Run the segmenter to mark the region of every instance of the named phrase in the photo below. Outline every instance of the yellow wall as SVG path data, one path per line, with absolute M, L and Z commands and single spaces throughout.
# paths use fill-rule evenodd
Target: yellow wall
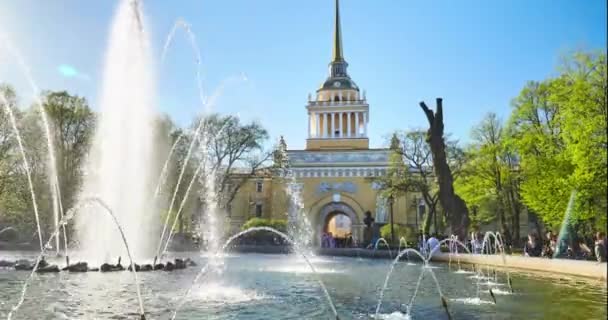
M 333 203 L 333 197 L 336 192 L 330 191 L 322 194 L 317 191 L 320 182 L 330 183 L 351 182 L 357 186 L 355 193 L 340 192 L 340 201 L 353 209 L 357 217 L 357 221 L 353 221 L 353 229 L 360 228 L 364 218 L 364 212 L 369 210 L 374 218 L 376 214 L 376 191 L 372 189 L 370 179 L 362 177 L 313 177 L 311 178 L 299 178 L 298 182 L 304 184 L 301 194 L 304 207 L 304 211 L 308 218 L 314 231 L 318 232 L 324 223 L 319 216 L 320 212 L 324 206 Z M 277 177 L 260 179 L 252 178 L 243 185 L 233 201 L 230 213 L 230 219 L 233 232 L 237 231 L 249 219 L 255 217 L 255 203 L 261 203 L 263 207 L 262 218 L 275 219 L 287 219 L 287 214 L 289 203 L 283 179 Z M 394 200 L 394 215 L 395 223 L 414 225 L 415 209 L 411 206 L 414 196 L 409 194 Z M 256 181 L 263 181 L 263 189 L 261 193 L 256 192 Z M 355 230 L 353 234 L 361 240 L 362 235 Z M 390 221 L 389 215 L 386 222 Z
M 309 150 L 325 150 L 323 149 L 332 150 L 365 149 L 369 149 L 369 138 L 361 138 L 339 139 L 335 138 L 329 139 L 312 139 L 307 139 L 306 144 L 306 149 Z

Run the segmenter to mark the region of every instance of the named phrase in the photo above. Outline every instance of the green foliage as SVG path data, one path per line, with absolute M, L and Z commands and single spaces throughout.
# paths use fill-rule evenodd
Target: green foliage
M 545 223 L 554 228 L 558 228 L 562 223 L 569 196 L 572 190 L 577 190 L 577 197 L 572 218 L 576 223 L 591 224 L 600 229 L 606 229 L 607 189 L 607 153 L 606 128 L 607 118 L 606 95 L 606 54 L 577 53 L 567 59 L 559 76 L 540 82 L 529 82 L 513 103 L 513 112 L 508 125 L 510 134 L 509 142 L 520 158 L 520 169 L 522 177 L 521 192 L 524 203 L 541 217 Z
M 89 106 L 85 98 L 71 95 L 65 91 L 45 92 L 43 102 L 43 107 L 50 122 L 56 158 L 56 165 L 63 206 L 67 208 L 71 207 L 81 186 L 83 165 L 90 149 L 96 123 L 96 116 Z
M 395 132 L 390 139 L 390 146 L 389 167 L 386 175 L 372 179 L 380 188 L 380 194 L 386 198 L 392 197 L 396 198 L 405 194 L 413 192 L 420 193 L 426 205 L 426 215 L 424 220 L 421 224 L 424 232 L 428 233 L 434 216 L 437 212 L 438 204 L 438 187 L 435 180 L 433 162 L 430 147 L 426 141 L 427 133 L 422 130 L 411 130 L 403 132 Z M 447 146 L 446 150 L 449 164 L 455 175 L 459 172 L 464 159 L 462 151 L 457 142 L 452 140 L 447 140 Z
M 395 223 L 393 227 L 395 234 L 395 241 L 399 241 L 403 237 L 407 242 L 415 241 L 416 235 L 414 228 L 407 226 L 396 224 Z M 391 228 L 390 224 L 385 224 L 387 225 L 382 226 L 380 230 L 381 237 L 385 239 L 390 242 L 391 238 Z
M 286 232 L 287 224 L 286 220 L 278 219 L 253 218 L 251 218 L 242 226 L 242 230 L 245 230 L 256 227 L 269 227 L 277 230 L 282 232 Z
M 498 220 L 503 234 L 508 234 L 510 231 L 508 225 L 513 218 L 518 222 L 520 209 L 517 182 L 517 172 L 515 156 L 505 142 L 505 130 L 496 114 L 490 113 L 471 131 L 472 142 L 465 152 L 466 160 L 461 173 L 455 181 L 455 189 L 471 210 L 470 214 L 471 226 L 475 229 L 494 220 Z M 519 223 L 511 223 L 515 229 Z

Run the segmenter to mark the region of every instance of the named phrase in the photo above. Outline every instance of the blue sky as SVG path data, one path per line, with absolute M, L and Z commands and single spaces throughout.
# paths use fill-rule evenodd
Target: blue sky
M 606 0 L 570 1 L 565 0 L 463 1 L 342 0 L 341 7 L 344 52 L 349 65 L 349 74 L 366 93 L 370 106 L 370 137 L 373 148 L 385 145 L 384 137 L 394 130 L 426 127 L 426 121 L 417 103 L 422 99 L 433 105 L 435 97 L 444 97 L 446 130 L 465 142 L 471 127 L 492 110 L 504 119 L 509 116 L 511 99 L 516 96 L 526 81 L 543 79 L 554 74 L 561 57 L 574 49 L 606 50 Z M 247 75 L 247 81 L 229 81 L 214 110 L 224 113 L 239 113 L 243 119 L 260 121 L 274 138 L 284 135 L 290 148 L 304 148 L 307 128 L 305 106 L 308 93 L 314 92 L 327 75 L 327 65 L 330 59 L 334 8 L 332 0 L 283 1 L 279 0 L 186 0 L 180 1 L 144 0 L 144 10 L 156 57 L 160 56 L 165 39 L 175 20 L 181 16 L 191 24 L 202 52 L 204 86 L 210 94 L 220 83 L 243 73 Z M 9 37 L 31 67 L 33 77 L 42 89 L 65 90 L 87 97 L 96 107 L 108 31 L 117 1 L 39 0 L 0 0 L 0 33 Z M 185 34 L 179 32 L 164 65 L 154 65 L 158 77 L 157 107 L 183 125 L 201 109 L 196 88 L 194 58 Z M 23 101 L 31 101 L 31 92 L 14 61 L 0 44 L 0 82 L 8 82 L 16 86 Z

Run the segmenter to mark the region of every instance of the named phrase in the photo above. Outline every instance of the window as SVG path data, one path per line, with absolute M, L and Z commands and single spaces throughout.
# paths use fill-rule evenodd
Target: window
M 257 181 L 256 184 L 256 192 L 260 193 L 263 192 L 263 181 Z
M 262 204 L 259 203 L 255 205 L 255 215 L 257 218 L 261 218 L 262 217 L 262 213 L 263 209 Z

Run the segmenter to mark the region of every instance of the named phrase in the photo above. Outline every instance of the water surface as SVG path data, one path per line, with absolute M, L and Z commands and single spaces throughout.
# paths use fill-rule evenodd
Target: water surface
M 291 255 L 238 254 L 226 256 L 222 274 L 212 274 L 194 289 L 176 319 L 331 319 L 331 311 L 318 284 L 303 260 Z M 511 274 L 516 293 L 510 295 L 504 274 L 498 272 L 498 283 L 492 286 L 498 304 L 492 304 L 486 285 L 482 285 L 480 299 L 476 299 L 477 286 L 472 274 L 454 272 L 445 264 L 437 264 L 433 270 L 448 301 L 453 319 L 606 319 L 606 285 L 584 281 L 550 279 L 522 274 Z M 30 286 L 24 303 L 13 319 L 137 319 L 138 305 L 132 277 L 128 272 L 112 273 L 91 272 L 83 274 L 68 273 L 37 275 Z M 378 299 L 378 293 L 389 267 L 389 261 L 338 257 L 314 257 L 312 261 L 328 289 L 342 319 L 372 319 Z M 200 267 L 207 259 L 203 256 L 196 256 L 199 267 L 170 272 L 140 273 L 143 297 L 148 319 L 169 319 L 184 292 L 191 284 Z M 396 267 L 385 295 L 381 312 L 384 319 L 405 319 L 406 306 L 412 295 L 421 270 L 419 263 L 414 265 L 403 262 Z M 434 282 L 428 273 L 423 280 L 412 311 L 412 319 L 446 319 Z M 29 273 L 0 269 L 0 318 L 5 318 L 12 305 L 18 301 L 20 290 Z M 12 259 L 33 254 L 0 252 L 0 259 Z

